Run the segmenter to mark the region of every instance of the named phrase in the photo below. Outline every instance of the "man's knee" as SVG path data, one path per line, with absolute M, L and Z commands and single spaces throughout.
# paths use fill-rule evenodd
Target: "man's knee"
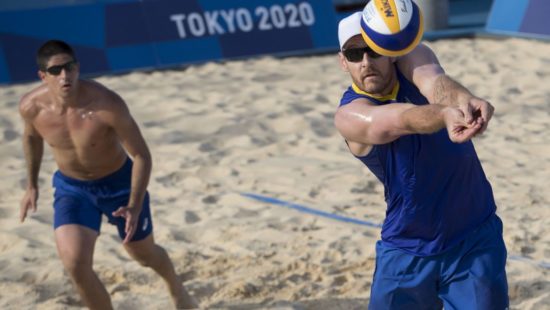
M 93 272 L 92 263 L 91 261 L 83 259 L 66 257 L 62 257 L 61 259 L 65 269 L 76 282 L 80 279 L 84 279 L 90 272 Z
M 94 247 L 98 232 L 89 228 L 80 225 L 72 224 L 59 226 L 55 231 L 57 248 L 59 257 L 63 264 L 65 269 L 72 275 L 77 276 L 79 272 L 86 272 L 92 270 L 93 256 Z

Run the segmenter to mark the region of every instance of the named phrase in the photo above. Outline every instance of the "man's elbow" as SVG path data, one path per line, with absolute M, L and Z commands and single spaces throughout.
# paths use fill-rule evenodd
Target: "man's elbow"
M 399 135 L 395 132 L 391 130 L 385 129 L 381 130 L 371 129 L 367 134 L 367 139 L 369 143 L 368 144 L 374 145 L 378 145 L 390 143 L 399 138 Z
M 135 161 L 139 161 L 144 165 L 147 167 L 151 167 L 152 165 L 152 157 L 149 151 L 148 150 L 144 150 L 133 155 L 134 162 Z

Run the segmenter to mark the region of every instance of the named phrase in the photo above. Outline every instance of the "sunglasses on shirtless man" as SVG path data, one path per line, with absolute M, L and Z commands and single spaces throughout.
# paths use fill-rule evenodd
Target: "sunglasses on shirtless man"
M 75 60 L 73 60 L 61 65 L 57 65 L 49 67 L 44 70 L 45 71 L 51 75 L 56 76 L 60 74 L 61 74 L 62 70 L 66 70 L 64 71 L 69 72 L 73 71 L 76 66 L 78 62 Z

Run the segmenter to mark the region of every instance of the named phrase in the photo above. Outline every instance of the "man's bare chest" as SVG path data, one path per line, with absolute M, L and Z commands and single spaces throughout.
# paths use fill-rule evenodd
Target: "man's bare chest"
M 102 141 L 110 134 L 111 130 L 100 118 L 94 111 L 72 111 L 58 115 L 55 113 L 42 113 L 34 120 L 34 126 L 43 138 L 52 148 L 63 149 L 73 149 L 93 147 Z

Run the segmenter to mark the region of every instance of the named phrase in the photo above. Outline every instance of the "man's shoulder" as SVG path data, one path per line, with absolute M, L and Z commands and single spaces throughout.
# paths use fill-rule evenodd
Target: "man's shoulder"
M 351 86 L 344 91 L 340 100 L 340 105 L 338 106 L 342 106 L 351 102 L 350 98 L 353 97 L 354 97 L 355 92 L 353 90 Z
M 19 104 L 19 110 L 21 114 L 24 118 L 32 117 L 37 114 L 41 106 L 40 102 L 45 103 L 48 101 L 47 91 L 49 90 L 45 84 L 41 84 L 30 91 L 24 94 L 21 98 Z
M 81 88 L 85 93 L 91 97 L 96 98 L 110 98 L 116 96 L 118 96 L 115 92 L 99 82 L 92 80 L 80 80 L 79 82 L 81 86 Z
M 90 109 L 96 110 L 97 115 L 106 122 L 113 124 L 124 119 L 128 118 L 129 114 L 128 107 L 122 97 L 112 90 L 100 83 L 92 80 L 81 80 L 81 88 L 85 94 L 83 99 L 90 103 Z
M 80 80 L 80 85 L 82 90 L 85 94 L 85 98 L 87 98 L 92 102 L 93 102 L 97 105 L 114 107 L 125 105 L 121 97 L 114 91 L 110 89 L 106 86 L 96 81 L 92 80 Z
M 345 106 L 357 101 L 363 103 L 372 103 L 369 97 L 365 95 L 357 93 L 353 88 L 352 86 L 349 86 L 343 94 L 341 99 L 340 102 L 339 107 Z
M 40 84 L 24 94 L 21 98 L 20 102 L 22 103 L 24 102 L 33 101 L 45 96 L 48 90 L 48 88 L 46 84 Z

